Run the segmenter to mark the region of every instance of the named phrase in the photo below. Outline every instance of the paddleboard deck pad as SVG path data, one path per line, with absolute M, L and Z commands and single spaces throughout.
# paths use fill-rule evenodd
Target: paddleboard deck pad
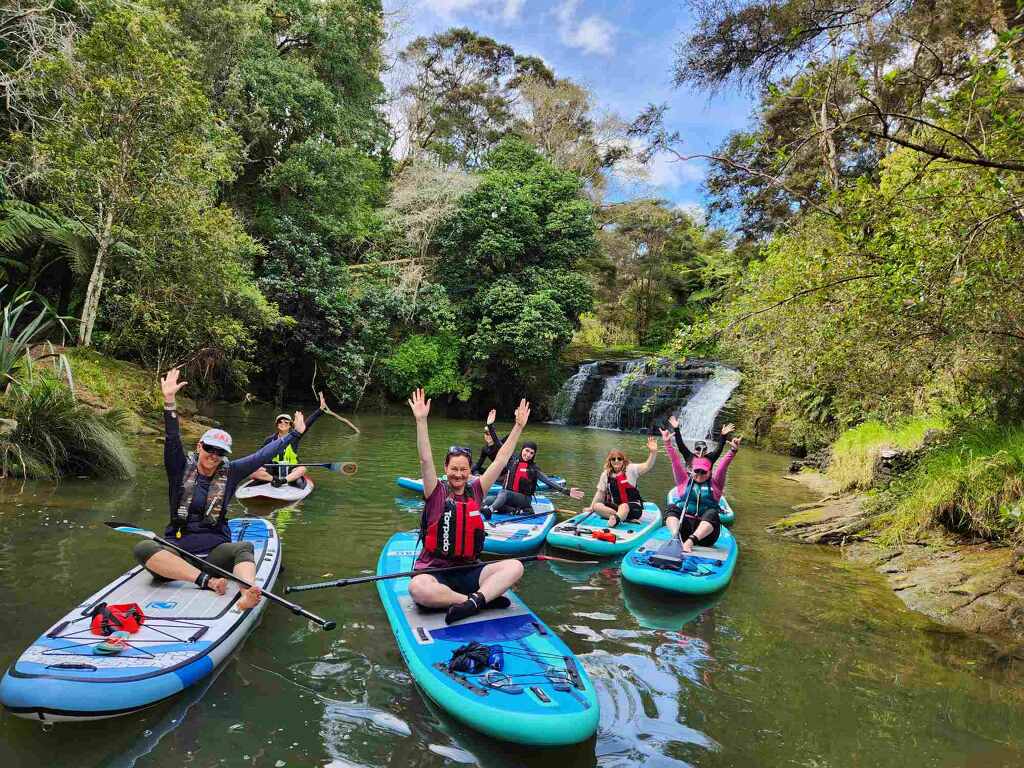
M 643 515 L 638 520 L 620 523 L 613 528 L 608 528 L 606 519 L 594 513 L 583 513 L 553 527 L 547 536 L 547 543 L 553 547 L 604 556 L 622 555 L 648 538 L 662 523 L 661 512 L 657 505 L 651 502 L 645 502 Z M 605 532 L 615 537 L 615 541 L 608 541 L 592 537 L 594 532 Z
M 228 658 L 258 622 L 268 600 L 243 613 L 234 608 L 239 596 L 239 586 L 231 581 L 224 596 L 186 582 L 157 580 L 139 565 L 81 603 L 44 633 L 12 664 L 0 682 L 0 703 L 16 716 L 45 721 L 72 721 L 98 719 L 128 714 L 156 704 L 205 679 Z M 270 591 L 281 568 L 281 548 L 275 528 L 267 519 L 245 517 L 228 521 L 234 541 L 252 541 L 257 569 L 255 583 Z M 128 647 L 117 655 L 99 655 L 95 648 L 107 638 L 91 633 L 91 615 L 102 602 L 110 605 L 138 603 L 146 617 L 140 629 L 127 638 Z M 131 555 L 126 536 L 126 557 Z
M 498 554 L 521 554 L 536 550 L 544 543 L 546 535 L 556 522 L 555 506 L 549 498 L 542 496 L 534 496 L 532 505 L 533 513 L 524 515 L 497 513 L 493 514 L 491 520 L 485 522 L 485 537 L 483 552 Z M 549 512 L 546 516 L 535 517 L 531 515 Z M 527 518 L 520 522 L 518 518 Z
M 722 525 L 728 527 L 732 525 L 735 519 L 735 514 L 724 494 L 720 500 L 719 506 L 720 506 L 719 518 Z M 674 487 L 667 493 L 667 505 L 679 504 L 679 498 L 676 487 Z
M 512 603 L 508 609 L 488 610 L 450 626 L 445 624 L 443 612 L 423 612 L 412 600 L 408 592 L 409 578 L 377 581 L 378 591 L 396 640 L 412 676 L 431 700 L 451 715 L 471 727 L 496 739 L 536 746 L 570 745 L 588 739 L 596 730 L 599 718 L 598 700 L 591 680 L 571 650 L 513 593 L 506 593 Z M 503 668 L 474 674 L 448 671 L 448 663 L 454 651 L 471 641 L 502 648 Z M 381 553 L 377 569 L 379 575 L 411 570 L 418 552 L 416 532 L 406 532 L 393 535 Z
M 738 545 L 735 538 L 728 529 L 722 528 L 718 539 L 713 547 L 694 546 L 692 553 L 683 557 L 681 568 L 656 568 L 658 550 L 671 540 L 671 532 L 666 528 L 662 528 L 624 558 L 621 568 L 622 578 L 632 583 L 661 590 L 689 595 L 702 595 L 716 592 L 726 587 L 732 578 L 738 557 Z
M 277 501 L 293 503 L 304 499 L 313 491 L 315 483 L 306 475 L 304 487 L 300 488 L 290 484 L 284 484 L 275 488 L 271 483 L 265 482 L 254 483 L 250 480 L 240 485 L 236 490 L 235 497 L 241 500 L 268 501 Z

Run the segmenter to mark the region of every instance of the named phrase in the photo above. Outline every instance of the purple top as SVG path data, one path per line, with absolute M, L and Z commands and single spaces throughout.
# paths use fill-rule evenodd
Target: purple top
M 670 460 L 676 485 L 677 496 L 681 499 L 685 497 L 688 484 L 691 476 L 683 462 L 671 438 L 664 440 L 665 451 Z M 728 468 L 735 454 L 735 450 L 730 448 L 714 467 L 711 476 L 712 493 L 716 501 L 720 500 L 723 492 Z
M 450 493 L 450 489 L 445 482 L 438 480 L 436 487 L 430 495 L 426 497 L 423 515 L 423 524 L 425 528 L 439 519 L 444 510 L 445 503 Z M 414 565 L 414 570 L 420 570 L 426 568 L 444 567 L 459 564 L 454 561 L 421 552 Z M 484 497 L 479 477 L 473 475 L 467 484 L 468 492 L 478 505 L 482 505 Z

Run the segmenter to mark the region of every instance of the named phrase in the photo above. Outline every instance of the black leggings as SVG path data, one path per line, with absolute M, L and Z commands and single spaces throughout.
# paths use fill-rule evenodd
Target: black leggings
M 682 514 L 682 510 L 677 505 L 671 505 L 666 509 L 665 518 L 674 517 L 679 518 L 679 537 L 684 540 L 694 534 L 701 522 L 708 522 L 712 527 L 712 531 L 704 538 L 696 540 L 695 545 L 710 547 L 714 545 L 719 537 L 721 529 L 721 525 L 718 510 L 713 509 L 703 513 L 699 518 Z
M 485 501 L 485 506 L 489 506 L 493 512 L 503 512 L 507 514 L 528 514 L 532 513 L 532 497 L 527 495 L 506 489 L 502 489 L 495 497 L 489 497 Z

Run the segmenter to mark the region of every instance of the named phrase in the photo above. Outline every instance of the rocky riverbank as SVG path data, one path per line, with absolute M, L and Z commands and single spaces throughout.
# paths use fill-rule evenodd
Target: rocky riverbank
M 834 483 L 822 474 L 805 472 L 787 477 L 823 495 L 819 501 L 794 507 L 794 512 L 769 526 L 769 530 L 804 543 L 835 545 L 841 547 L 844 557 L 875 569 L 885 576 L 892 589 L 910 609 L 924 614 L 940 624 L 967 632 L 988 634 L 1017 645 L 1024 639 L 1024 552 L 978 540 L 959 538 L 944 531 L 932 530 L 926 535 L 894 547 L 881 546 L 873 533 L 862 493 L 838 493 Z

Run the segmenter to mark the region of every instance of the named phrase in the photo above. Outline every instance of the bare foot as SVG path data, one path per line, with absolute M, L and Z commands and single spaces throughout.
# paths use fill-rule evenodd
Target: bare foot
M 609 528 L 613 528 L 617 526 L 618 522 L 618 517 L 613 515 L 607 519 L 607 525 Z
M 225 595 L 228 583 L 226 578 L 211 578 L 208 582 L 208 588 L 214 591 L 219 595 Z
M 241 596 L 237 604 L 237 608 L 241 611 L 247 610 L 256 606 L 261 599 L 261 589 L 255 586 L 241 591 Z

